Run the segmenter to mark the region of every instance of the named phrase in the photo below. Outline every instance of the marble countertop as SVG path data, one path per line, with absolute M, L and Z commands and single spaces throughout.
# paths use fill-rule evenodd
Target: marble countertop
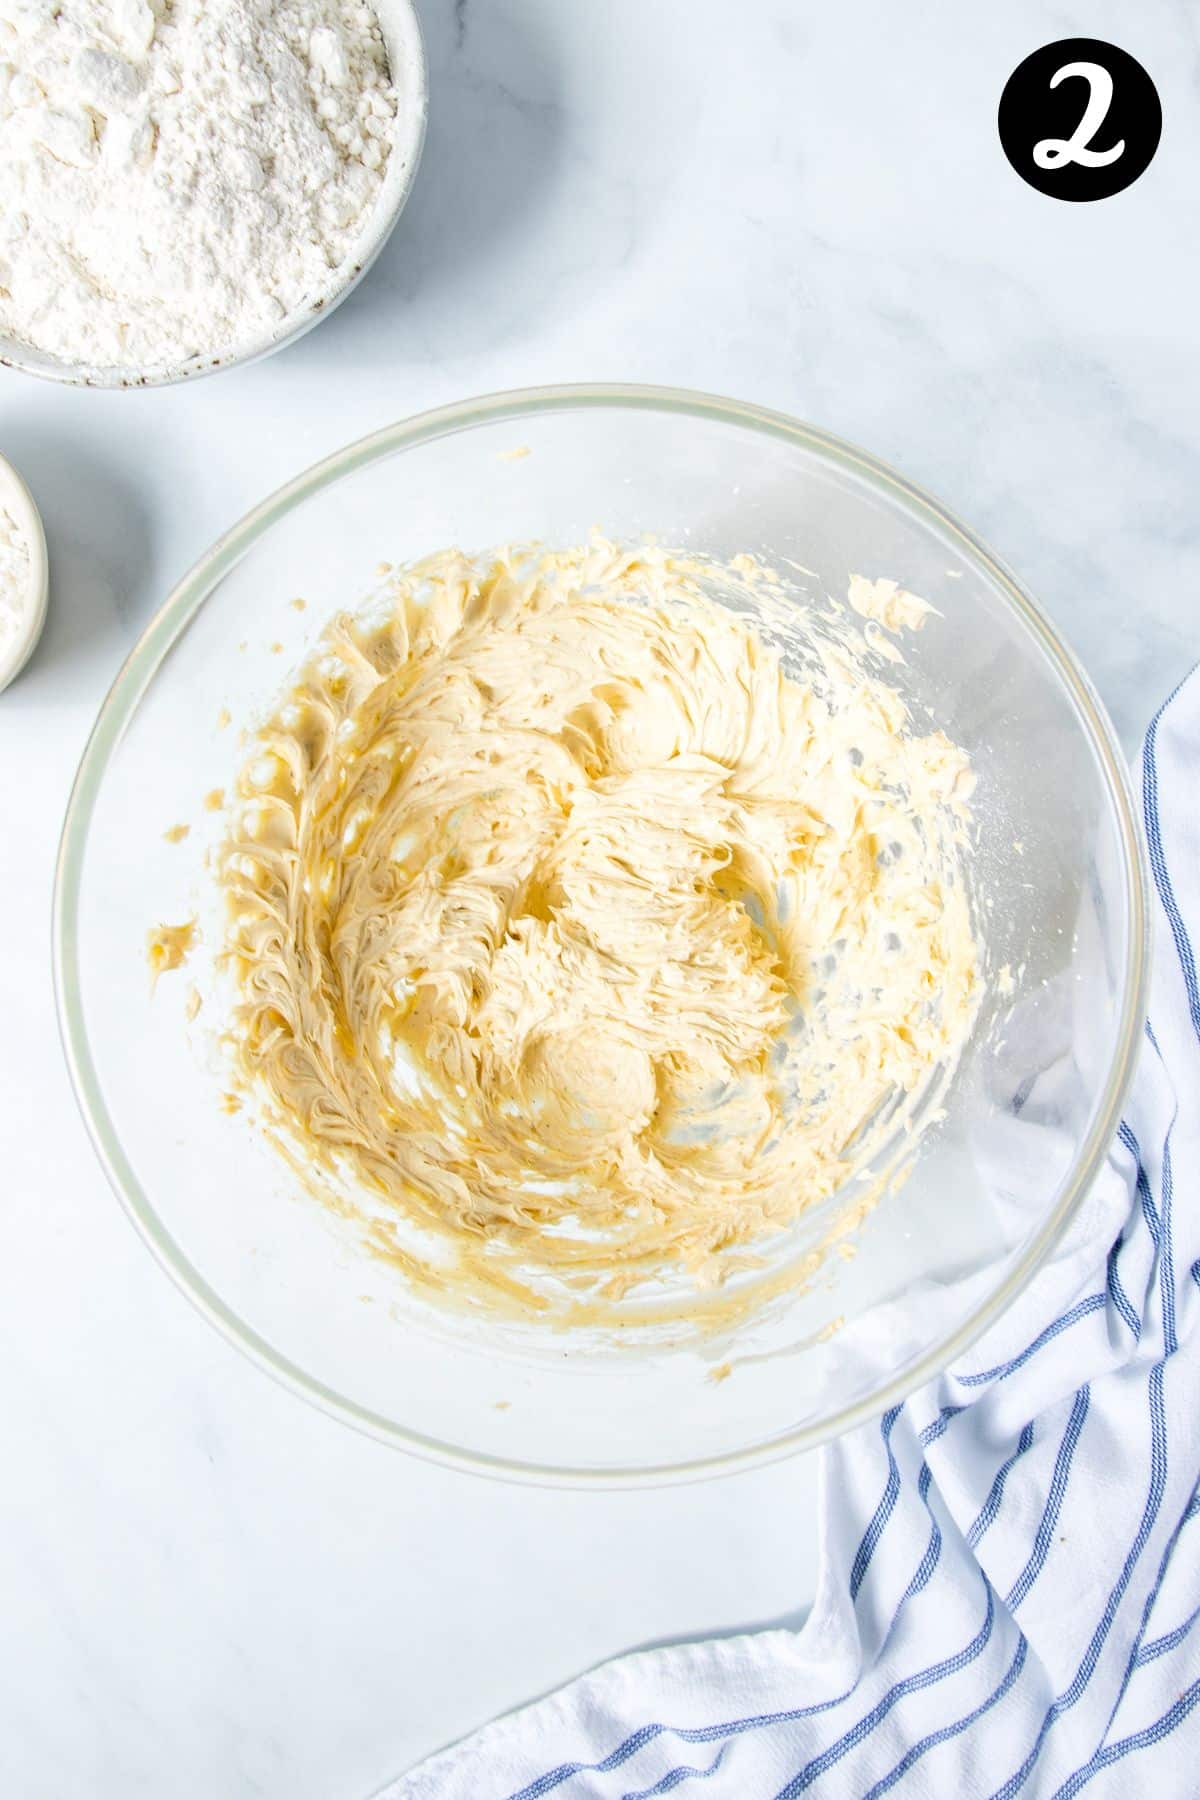
M 0 979 L 5 1000 L 0 1131 L 8 1235 L 0 1267 L 0 1354 L 8 1448 L 0 1498 L 0 1787 L 36 1796 L 365 1796 L 423 1753 L 613 1652 L 655 1641 L 800 1618 L 812 1592 L 814 1460 L 662 1493 L 594 1495 L 505 1487 L 427 1466 L 357 1437 L 272 1384 L 215 1335 L 153 1266 L 107 1189 L 79 1123 L 54 1031 L 49 955 L 51 869 L 68 785 L 99 702 L 135 636 L 170 586 L 225 526 L 286 477 L 347 440 L 426 406 L 511 385 L 627 378 L 702 387 L 787 409 L 864 444 L 948 501 L 1015 567 L 1085 661 L 1131 749 L 1156 705 L 1200 653 L 1200 380 L 1195 323 L 1200 241 L 1193 229 L 1200 25 L 1184 0 L 968 8 L 937 0 L 915 11 L 869 0 L 818 8 L 771 0 L 733 10 L 717 0 L 422 0 L 433 77 L 429 142 L 413 199 L 380 265 L 340 312 L 294 348 L 263 364 L 181 389 L 112 395 L 57 389 L 0 371 L 0 442 L 43 506 L 52 563 L 51 620 L 32 665 L 0 702 Z M 1024 187 L 1001 156 L 993 117 L 1004 78 L 1038 44 L 1073 33 L 1108 36 L 1141 58 L 1158 82 L 1166 122 L 1159 156 L 1134 188 L 1096 206 L 1064 206 Z

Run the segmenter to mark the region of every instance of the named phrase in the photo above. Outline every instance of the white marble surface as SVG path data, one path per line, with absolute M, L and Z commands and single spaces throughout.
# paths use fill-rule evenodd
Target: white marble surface
M 787 408 L 864 443 L 943 496 L 1013 562 L 1088 664 L 1128 743 L 1200 651 L 1200 369 L 1196 354 L 1200 27 L 1188 0 L 902 7 L 880 0 L 797 7 L 792 0 L 423 0 L 432 69 L 431 134 L 415 195 L 382 264 L 348 305 L 290 353 L 187 389 L 113 396 L 57 390 L 0 371 L 0 448 L 23 470 L 44 508 L 53 568 L 52 617 L 36 660 L 0 704 L 0 1149 L 7 1235 L 0 1263 L 0 1366 L 7 1449 L 0 1498 L 0 1790 L 15 1796 L 364 1796 L 424 1752 L 622 1647 L 796 1616 L 812 1593 L 812 1461 L 662 1494 L 600 1496 L 505 1488 L 428 1467 L 356 1437 L 269 1383 L 202 1323 L 150 1262 L 107 1190 L 79 1125 L 53 1028 L 48 931 L 53 856 L 68 783 L 98 703 L 136 633 L 172 582 L 223 527 L 282 479 L 351 437 L 428 405 L 508 385 L 622 377 L 700 386 Z M 1161 92 L 1166 125 L 1157 162 L 1131 191 L 1094 207 L 1063 207 L 1026 189 L 1000 156 L 993 116 L 1004 77 L 1039 43 L 1074 33 L 1111 36 L 1147 63 Z

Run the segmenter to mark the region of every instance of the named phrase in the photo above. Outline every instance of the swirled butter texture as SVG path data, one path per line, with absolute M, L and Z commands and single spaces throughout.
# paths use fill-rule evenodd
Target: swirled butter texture
M 502 1305 L 604 1309 L 667 1273 L 710 1288 L 760 1242 L 833 1194 L 899 1129 L 935 1076 L 952 1065 L 970 1025 L 978 976 L 962 860 L 971 776 L 964 756 L 941 732 L 918 732 L 854 629 L 815 635 L 795 673 L 786 673 L 769 620 L 798 614 L 775 578 L 745 557 L 726 570 L 649 545 L 625 550 L 599 540 L 577 550 L 438 555 L 395 574 L 373 613 L 337 617 L 273 717 L 253 738 L 220 868 L 229 908 L 225 959 L 235 994 L 229 1038 L 238 1086 L 253 1095 L 294 1162 L 329 1193 L 371 1195 L 374 1243 L 438 1284 Z

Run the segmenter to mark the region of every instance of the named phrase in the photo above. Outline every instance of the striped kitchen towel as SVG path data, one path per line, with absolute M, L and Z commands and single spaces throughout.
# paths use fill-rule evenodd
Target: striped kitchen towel
M 968 1800 L 1144 1794 L 1163 1800 L 1200 1797 L 1200 956 L 1200 670 L 1165 705 L 1146 736 L 1139 778 L 1155 893 L 1153 993 L 1138 1078 L 1106 1169 L 1056 1255 L 960 1369 L 823 1452 L 819 1592 L 805 1627 L 643 1653 L 613 1662 L 426 1762 L 387 1789 L 380 1800 L 626 1800 L 694 1790 L 698 1800 L 780 1800 L 805 1794 L 875 1800 L 888 1793 Z

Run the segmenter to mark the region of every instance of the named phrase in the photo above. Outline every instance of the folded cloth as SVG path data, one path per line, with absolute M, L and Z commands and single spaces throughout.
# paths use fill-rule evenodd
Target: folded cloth
M 1153 1793 L 1158 1800 L 1200 1796 L 1200 914 L 1200 669 L 1164 707 L 1147 733 L 1139 773 L 1156 904 L 1150 1016 L 1134 1091 L 1105 1169 L 1055 1255 L 969 1360 L 823 1453 L 819 1592 L 805 1627 L 642 1653 L 607 1664 L 545 1700 L 496 1722 L 392 1784 L 379 1800 L 634 1800 L 692 1788 L 706 1800 L 779 1800 L 807 1793 L 872 1800 L 886 1794 L 990 1800 Z

